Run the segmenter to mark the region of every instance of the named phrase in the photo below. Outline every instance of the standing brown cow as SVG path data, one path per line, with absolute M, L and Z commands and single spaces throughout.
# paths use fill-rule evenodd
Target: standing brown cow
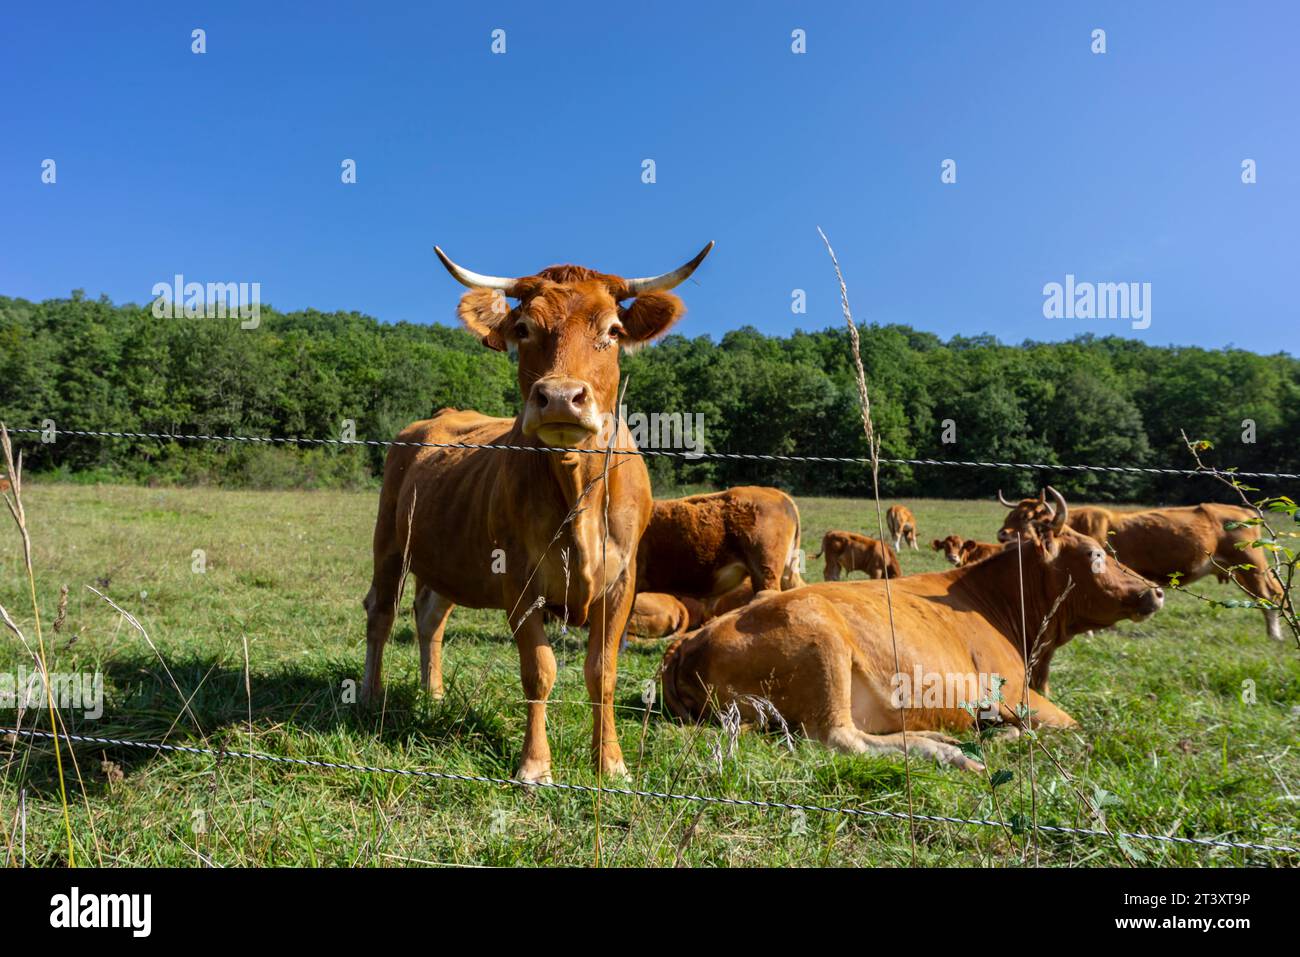
M 894 550 L 899 549 L 904 540 L 914 549 L 918 549 L 916 519 L 910 509 L 900 505 L 893 505 L 886 511 L 886 519 L 890 532 L 894 537 Z
M 1176 574 L 1184 584 L 1213 574 L 1222 582 L 1231 576 L 1251 594 L 1278 604 L 1283 600 L 1283 589 L 1269 569 L 1266 553 L 1257 548 L 1239 548 L 1237 544 L 1257 538 L 1255 527 L 1229 528 L 1225 526 L 1258 517 L 1245 507 L 1207 503 L 1199 505 L 1120 512 L 1098 507 L 1081 507 L 1070 512 L 1069 527 L 1113 548 L 1119 559 L 1139 574 L 1164 585 Z M 1046 497 L 1052 488 L 1046 487 L 1037 498 L 1026 498 L 1015 504 L 998 492 L 998 502 L 1011 509 L 998 533 L 999 542 L 1015 542 L 1017 533 L 1030 535 L 1034 522 L 1052 514 L 1053 509 Z M 1267 632 L 1271 638 L 1282 639 L 1277 608 L 1265 610 Z M 1251 566 L 1230 572 L 1224 570 L 1243 565 Z
M 825 554 L 826 558 L 824 577 L 826 581 L 839 581 L 841 569 L 846 575 L 854 571 L 863 571 L 871 579 L 887 578 L 894 579 L 901 577 L 901 570 L 895 551 L 885 542 L 851 532 L 834 530 L 826 532 L 820 549 L 812 558 L 816 559 Z
M 647 469 L 638 455 L 612 455 L 605 479 L 606 454 L 467 448 L 422 448 L 394 445 L 388 453 L 374 537 L 374 573 L 367 599 L 367 648 L 363 701 L 380 697 L 383 648 L 393 623 L 407 568 L 417 579 L 416 613 L 423 687 L 441 691 L 441 647 L 446 618 L 455 604 L 504 610 L 517 644 L 528 712 L 519 778 L 533 783 L 551 778 L 551 756 L 545 728 L 546 701 L 556 678 L 556 663 L 543 626 L 541 608 L 590 629 L 584 676 L 593 709 L 593 753 L 604 774 L 626 774 L 615 728 L 613 706 L 618 646 L 633 599 L 637 545 L 651 515 L 651 493 Z M 597 434 L 613 415 L 619 378 L 619 346 L 641 344 L 665 332 L 685 309 L 669 290 L 689 277 L 711 248 L 711 243 L 688 263 L 662 277 L 626 279 L 571 265 L 549 267 L 535 275 L 512 279 L 481 275 L 459 267 L 436 250 L 451 275 L 472 290 L 459 301 L 458 316 L 490 349 L 517 352 L 522 411 L 514 420 L 449 409 L 403 430 L 399 442 L 602 449 Z M 611 446 L 634 450 L 630 433 L 621 424 Z
M 748 578 L 755 591 L 786 589 L 804 584 L 799 572 L 800 522 L 798 508 L 791 497 L 778 489 L 766 487 L 738 487 L 719 492 L 655 501 L 650 522 L 641 541 L 638 556 L 638 591 L 664 592 L 707 600 L 720 597 Z

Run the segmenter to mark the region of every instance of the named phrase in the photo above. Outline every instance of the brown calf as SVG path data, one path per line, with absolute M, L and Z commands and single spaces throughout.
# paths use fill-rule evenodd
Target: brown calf
M 886 520 L 890 533 L 894 538 L 893 546 L 896 551 L 905 540 L 914 549 L 918 549 L 916 520 L 910 509 L 900 505 L 893 505 L 886 511 Z
M 875 580 L 887 576 L 892 579 L 901 577 L 901 570 L 894 549 L 884 542 L 851 532 L 833 530 L 827 532 L 823 539 L 821 549 L 812 557 L 816 559 L 825 554 L 826 558 L 824 577 L 826 581 L 839 581 L 841 569 L 846 575 L 854 571 L 862 571 Z
M 971 539 L 963 539 L 955 535 L 950 535 L 944 539 L 933 539 L 931 545 L 933 550 L 943 552 L 949 563 L 957 567 L 987 558 L 1003 550 L 1004 544 L 981 542 Z
M 441 645 L 447 616 L 455 604 L 504 610 L 518 649 L 528 715 L 519 776 L 525 782 L 550 779 L 551 757 L 545 727 L 545 703 L 556 678 L 556 663 L 543 626 L 541 608 L 590 629 L 584 676 L 593 709 L 593 753 L 605 774 L 626 774 L 615 730 L 613 706 L 618 647 L 633 600 L 637 545 L 650 517 L 652 491 L 640 456 L 614 455 L 605 478 L 606 455 L 577 452 L 502 451 L 473 448 L 421 448 L 397 445 L 388 452 L 373 542 L 374 572 L 367 599 L 367 648 L 363 700 L 376 701 L 382 693 L 382 656 L 408 568 L 417 580 L 416 613 L 423 687 L 441 692 Z M 461 321 L 491 349 L 516 351 L 522 410 L 514 420 L 449 409 L 400 432 L 400 442 L 490 444 L 599 450 L 598 433 L 613 413 L 619 379 L 619 346 L 641 344 L 665 332 L 685 309 L 668 290 L 690 276 L 712 244 L 684 266 L 658 278 L 625 279 L 574 266 L 554 266 L 518 280 L 486 276 L 463 269 L 436 250 L 448 272 L 470 289 L 457 308 Z M 616 449 L 635 448 L 623 426 L 610 440 Z

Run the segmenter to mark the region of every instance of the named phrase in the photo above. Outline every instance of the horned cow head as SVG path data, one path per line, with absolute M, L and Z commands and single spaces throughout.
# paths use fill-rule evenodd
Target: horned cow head
M 492 349 L 510 352 L 518 356 L 518 379 L 524 406 L 521 423 L 524 434 L 551 446 L 575 446 L 591 440 L 600 431 L 602 416 L 612 412 L 617 398 L 620 350 L 631 350 L 663 334 L 686 310 L 680 299 L 669 291 L 688 278 L 712 249 L 711 241 L 690 262 L 659 276 L 629 279 L 573 265 L 553 266 L 527 277 L 509 278 L 479 274 L 456 265 L 437 246 L 434 250 L 451 275 L 471 290 L 461 300 L 457 312 L 464 325 Z
M 1003 544 L 1017 541 L 1017 534 L 1024 538 L 1030 535 L 1035 524 L 1054 517 L 1054 509 L 1048 502 L 1048 492 L 1051 487 L 1044 487 L 1037 498 L 1026 498 L 1017 503 L 1007 500 L 1000 489 L 998 493 L 998 502 L 1010 510 L 997 534 L 997 540 Z M 1051 490 L 1054 495 L 1059 495 L 1055 490 Z
M 1039 502 L 1045 510 L 1029 521 L 1021 536 L 1022 549 L 1033 549 L 1044 564 L 1047 575 L 1049 595 L 1061 595 L 1070 581 L 1073 587 L 1060 616 L 1068 622 L 1068 634 L 1110 626 L 1123 619 L 1142 621 L 1163 607 L 1163 590 L 1121 563 L 1096 540 L 1067 526 L 1069 509 L 1064 497 L 1049 485 Z

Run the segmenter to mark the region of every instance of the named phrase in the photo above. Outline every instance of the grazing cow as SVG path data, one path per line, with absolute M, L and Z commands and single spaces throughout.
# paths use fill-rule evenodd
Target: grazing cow
M 720 597 L 747 578 L 755 591 L 784 589 L 804 584 L 799 572 L 800 521 L 798 509 L 792 497 L 777 489 L 765 487 L 738 487 L 719 492 L 655 501 L 650 523 L 641 541 L 637 559 L 638 591 L 663 592 L 705 600 Z
M 944 731 L 969 730 L 977 721 L 962 705 L 976 704 L 1002 680 L 1002 703 L 989 702 L 990 718 L 1018 722 L 1014 708 L 1027 699 L 1032 726 L 1071 727 L 1074 719 L 1045 698 L 1051 654 L 1077 633 L 1126 619 L 1141 621 L 1162 607 L 1163 593 L 1106 555 L 1097 542 L 1067 527 L 1068 508 L 1062 499 L 1054 517 L 1034 523 L 1035 536 L 985 560 L 955 569 L 911 576 L 886 584 L 872 581 L 815 584 L 759 598 L 745 608 L 714 620 L 668 647 L 662 671 L 666 707 L 680 719 L 695 720 L 734 703 L 745 719 L 754 721 L 765 697 L 792 727 L 840 751 L 877 754 L 904 749 L 912 750 L 962 768 L 981 770 Z
M 901 577 L 901 570 L 895 551 L 885 542 L 851 532 L 832 530 L 824 535 L 821 548 L 812 558 L 820 558 L 824 553 L 826 557 L 824 576 L 825 581 L 839 581 L 841 569 L 846 575 L 854 571 L 863 571 L 869 578 L 878 579 L 887 576 L 892 579 Z
M 1189 583 L 1213 574 L 1223 583 L 1231 577 L 1254 596 L 1279 604 L 1284 600 L 1283 588 L 1269 569 L 1266 553 L 1257 548 L 1242 548 L 1237 545 L 1258 538 L 1258 527 L 1229 528 L 1225 525 L 1258 517 L 1246 507 L 1207 503 L 1198 505 L 1122 512 L 1096 507 L 1084 507 L 1071 511 L 1069 526 L 1113 548 L 1120 560 L 1144 577 L 1165 585 L 1176 575 L 1182 583 Z M 998 541 L 1011 542 L 1053 509 L 1047 498 L 1050 486 L 1036 498 L 1027 498 L 1013 504 L 998 491 L 999 503 L 1011 509 L 998 533 Z M 1264 610 L 1269 637 L 1282 639 L 1278 609 Z M 1247 565 L 1229 573 L 1225 569 Z
M 943 539 L 933 539 L 931 545 L 933 550 L 943 552 L 949 563 L 957 567 L 987 558 L 1003 550 L 1004 544 L 981 542 L 971 539 L 962 539 L 956 535 L 950 535 Z
M 894 537 L 894 550 L 899 549 L 904 540 L 914 549 L 918 549 L 916 520 L 910 509 L 900 505 L 893 505 L 886 511 L 886 519 L 890 532 Z
M 703 603 L 687 596 L 675 596 L 663 593 L 643 592 L 636 595 L 627 626 L 628 634 L 638 637 L 651 639 L 674 636 L 698 627 L 707 619 L 707 613 Z
M 373 539 L 374 573 L 367 599 L 367 651 L 362 700 L 375 701 L 382 693 L 382 656 L 408 568 L 417 580 L 416 621 L 421 657 L 421 685 L 437 694 L 441 691 L 441 645 L 447 617 L 455 604 L 504 610 L 518 647 L 528 717 L 518 778 L 530 782 L 550 780 L 551 758 L 545 727 L 545 706 L 556 677 L 556 663 L 543 626 L 542 609 L 590 629 L 584 676 L 593 709 L 593 753 L 603 774 L 627 774 L 615 731 L 613 704 L 618 647 L 634 597 L 637 545 L 649 521 L 652 498 L 647 470 L 640 456 L 536 451 L 548 448 L 602 450 L 599 432 L 612 420 L 619 378 L 619 346 L 637 346 L 665 332 L 685 309 L 669 290 L 689 277 L 711 248 L 711 243 L 684 266 L 656 278 L 626 279 L 571 265 L 549 267 L 530 277 L 511 279 L 470 273 L 435 250 L 452 276 L 471 289 L 457 307 L 460 320 L 491 349 L 516 353 L 522 410 L 514 420 L 449 408 L 400 432 L 398 442 L 523 446 L 524 450 L 390 446 Z M 622 423 L 609 440 L 615 450 L 636 448 Z

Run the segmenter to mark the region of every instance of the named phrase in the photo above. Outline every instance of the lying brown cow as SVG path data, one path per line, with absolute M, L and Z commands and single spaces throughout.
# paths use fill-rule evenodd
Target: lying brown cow
M 374 572 L 367 598 L 367 648 L 363 701 L 380 698 L 382 657 L 408 567 L 417 579 L 416 612 L 423 687 L 441 691 L 441 648 L 446 619 L 455 604 L 504 610 L 517 644 L 528 712 L 519 779 L 535 782 L 551 778 L 551 756 L 545 728 L 545 704 L 556 678 L 556 663 L 543 626 L 542 609 L 590 629 L 584 676 L 593 709 L 593 752 L 604 774 L 626 774 L 615 728 L 613 707 L 618 647 L 633 600 L 637 546 L 651 516 L 651 492 L 647 469 L 638 455 L 614 455 L 605 478 L 606 454 L 457 448 L 422 448 L 394 445 L 388 453 L 373 543 Z M 575 266 L 554 266 L 520 280 L 485 276 L 461 268 L 436 249 L 447 271 L 470 289 L 457 308 L 461 321 L 491 349 L 517 352 L 522 410 L 515 420 L 450 409 L 403 429 L 398 441 L 599 449 L 598 433 L 612 418 L 619 378 L 619 346 L 641 344 L 665 332 L 685 309 L 668 290 L 687 279 L 708 252 L 712 243 L 684 266 L 656 278 L 626 279 Z M 636 448 L 622 424 L 611 442 L 618 449 Z
M 914 549 L 918 549 L 916 520 L 910 509 L 900 505 L 894 505 L 889 507 L 886 513 L 886 519 L 890 532 L 894 537 L 893 547 L 896 551 L 905 540 Z
M 985 560 L 960 568 L 902 578 L 889 584 L 897 652 L 897 669 L 884 582 L 819 583 L 759 598 L 741 610 L 715 620 L 667 648 L 662 673 L 666 706 L 673 715 L 693 721 L 734 702 L 745 719 L 757 718 L 754 698 L 767 698 L 788 723 L 829 746 L 846 752 L 879 754 L 904 749 L 904 715 L 909 749 L 959 767 L 980 770 L 942 730 L 969 730 L 976 720 L 962 705 L 974 704 L 1002 678 L 1002 704 L 990 705 L 990 716 L 1016 721 L 1014 708 L 1027 696 L 1033 726 L 1072 727 L 1074 720 L 1044 697 L 1051 654 L 1077 633 L 1124 619 L 1143 620 L 1162 607 L 1163 593 L 1105 555 L 1097 542 L 1066 527 L 1068 509 L 1062 499 L 1054 517 L 1034 523 L 1034 537 Z M 1074 583 L 1029 656 L 1033 663 L 1027 690 L 1020 598 L 1023 575 L 1024 618 L 1032 637 L 1070 581 Z
M 943 539 L 933 539 L 931 545 L 933 550 L 942 551 L 950 564 L 958 567 L 988 558 L 1004 549 L 1004 544 L 980 542 L 972 539 L 962 539 L 956 535 L 950 535 Z
M 629 634 L 640 638 L 658 638 L 675 636 L 698 627 L 706 620 L 707 614 L 703 603 L 687 596 L 675 596 L 663 593 L 644 592 L 636 595 L 627 628 Z
M 1071 512 L 1069 523 L 1072 528 L 1114 548 L 1114 553 L 1128 566 L 1149 579 L 1166 585 L 1175 574 L 1185 584 L 1213 574 L 1222 582 L 1230 578 L 1225 569 L 1241 565 L 1252 565 L 1230 573 L 1233 578 L 1254 596 L 1280 604 L 1284 591 L 1269 569 L 1266 553 L 1257 548 L 1237 548 L 1237 544 L 1258 538 L 1257 526 L 1228 529 L 1225 525 L 1258 517 L 1245 507 L 1208 503 L 1199 505 L 1123 512 L 1097 507 L 1081 507 Z M 999 502 L 1011 509 L 998 534 L 999 541 L 1010 542 L 1053 511 L 1047 497 L 1050 486 L 1037 497 L 1011 503 L 998 491 Z M 1264 610 L 1269 637 L 1282 639 L 1278 609 Z
M 738 487 L 719 492 L 655 501 L 650 522 L 642 539 L 638 556 L 638 591 L 663 592 L 702 599 L 718 598 L 748 578 L 755 591 L 796 587 L 804 583 L 799 573 L 800 522 L 798 509 L 790 495 L 769 487 Z
M 842 569 L 846 576 L 853 571 L 861 571 L 874 580 L 888 576 L 892 579 L 901 577 L 901 570 L 895 551 L 885 542 L 851 532 L 832 530 L 824 535 L 821 548 L 812 558 L 820 558 L 824 553 L 827 558 L 823 578 L 827 581 L 839 581 Z

